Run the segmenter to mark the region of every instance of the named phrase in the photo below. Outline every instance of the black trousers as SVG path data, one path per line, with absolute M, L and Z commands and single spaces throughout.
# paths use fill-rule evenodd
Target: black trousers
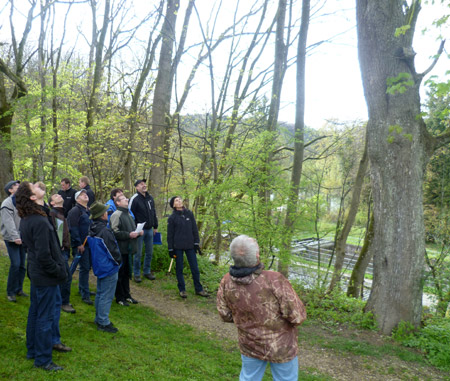
M 130 292 L 130 288 L 129 284 L 130 278 L 130 256 L 127 254 L 122 254 L 122 265 L 120 269 L 119 268 L 118 279 L 115 293 L 116 301 L 125 301 L 127 298 L 131 297 Z

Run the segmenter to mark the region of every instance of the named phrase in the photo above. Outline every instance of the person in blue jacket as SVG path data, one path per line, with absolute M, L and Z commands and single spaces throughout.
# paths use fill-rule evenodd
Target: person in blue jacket
M 179 196 L 175 196 L 170 199 L 169 204 L 173 208 L 173 212 L 168 219 L 167 240 L 170 257 L 176 259 L 176 274 L 178 283 L 179 295 L 183 298 L 187 297 L 183 273 L 184 257 L 183 253 L 185 253 L 189 264 L 194 284 L 195 292 L 198 296 L 209 297 L 208 293 L 204 291 L 203 287 L 200 282 L 200 275 L 196 256 L 196 252 L 201 254 L 199 243 L 199 235 L 197 225 L 193 214 L 190 210 L 185 208 L 182 200 Z

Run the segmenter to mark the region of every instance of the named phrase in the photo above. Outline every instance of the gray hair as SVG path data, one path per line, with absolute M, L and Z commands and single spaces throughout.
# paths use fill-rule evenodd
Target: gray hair
M 253 267 L 257 265 L 258 261 L 257 255 L 259 250 L 257 242 L 252 238 L 246 235 L 241 235 L 235 238 L 234 238 L 230 245 L 230 254 L 234 261 L 235 267 Z

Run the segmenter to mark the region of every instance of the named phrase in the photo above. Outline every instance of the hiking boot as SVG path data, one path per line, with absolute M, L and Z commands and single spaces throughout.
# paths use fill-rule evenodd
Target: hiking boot
M 58 343 L 53 345 L 53 350 L 55 350 L 59 352 L 69 352 L 73 349 L 67 346 L 62 343 Z
M 48 371 L 59 371 L 65 369 L 61 366 L 58 366 L 58 365 L 52 362 L 49 363 L 49 364 L 38 366 L 35 365 L 36 368 L 39 368 Z
M 141 277 L 139 276 L 134 276 L 134 281 L 137 283 L 141 283 L 142 281 Z
M 139 302 L 135 299 L 130 296 L 131 297 L 129 297 L 125 300 L 129 303 L 134 304 L 138 304 Z
M 93 305 L 94 304 L 90 298 L 88 296 L 87 298 L 83 298 L 82 301 L 87 304 L 89 305 Z
M 61 310 L 67 313 L 75 313 L 76 311 L 71 304 L 66 304 L 61 306 Z
M 118 302 L 117 300 L 117 304 L 121 305 L 122 306 L 127 306 L 128 308 L 129 304 L 128 302 L 123 300 L 119 300 Z
M 181 298 L 187 298 L 187 292 L 185 291 L 180 291 L 179 294 Z
M 196 292 L 196 296 L 197 295 L 204 297 L 209 297 L 209 295 L 206 291 L 202 290 L 203 291 Z
M 15 294 L 18 296 L 28 297 L 29 295 L 24 292 L 22 291 L 24 290 L 21 290 Z
M 150 280 L 154 280 L 157 278 L 151 273 L 147 274 L 144 274 L 144 277 Z
M 97 323 L 97 329 L 100 331 L 111 333 L 117 333 L 118 331 L 118 330 L 111 322 L 107 325 L 102 325 Z
M 11 302 L 15 302 L 17 301 L 15 296 L 13 295 L 7 295 L 7 300 Z

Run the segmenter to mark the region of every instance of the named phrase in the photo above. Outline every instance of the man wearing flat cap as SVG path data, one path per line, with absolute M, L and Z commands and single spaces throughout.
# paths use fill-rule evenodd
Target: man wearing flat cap
M 10 261 L 10 266 L 7 283 L 7 299 L 11 302 L 16 302 L 16 295 L 21 296 L 27 296 L 22 289 L 26 271 L 25 264 L 26 255 L 22 243 L 19 231 L 20 219 L 16 206 L 15 194 L 19 186 L 19 181 L 14 180 L 9 182 L 5 185 L 4 189 L 8 197 L 2 202 L 0 214 L 1 216 L 1 233 L 4 239 Z
M 91 266 L 91 262 L 89 249 L 85 242 L 91 222 L 89 218 L 90 213 L 87 207 L 89 200 L 86 190 L 83 189 L 75 193 L 75 198 L 76 204 L 69 212 L 67 218 L 71 239 L 72 252 L 81 256 L 79 263 L 80 268 L 79 275 L 79 291 L 83 302 L 89 305 L 94 305 L 90 298 L 89 281 L 89 273 Z
M 153 250 L 153 236 L 157 231 L 158 225 L 158 221 L 156 213 L 154 199 L 147 191 L 146 179 L 140 179 L 135 181 L 136 194 L 133 195 L 129 201 L 129 208 L 135 217 L 136 224 L 145 223 L 144 228 L 144 235 L 137 237 L 137 252 L 134 259 L 134 270 L 133 268 L 135 282 L 138 283 L 142 281 L 140 275 L 142 248 L 145 242 L 145 253 L 143 269 L 143 273 L 144 277 L 151 280 L 155 280 L 155 276 L 151 273 L 151 265 Z

